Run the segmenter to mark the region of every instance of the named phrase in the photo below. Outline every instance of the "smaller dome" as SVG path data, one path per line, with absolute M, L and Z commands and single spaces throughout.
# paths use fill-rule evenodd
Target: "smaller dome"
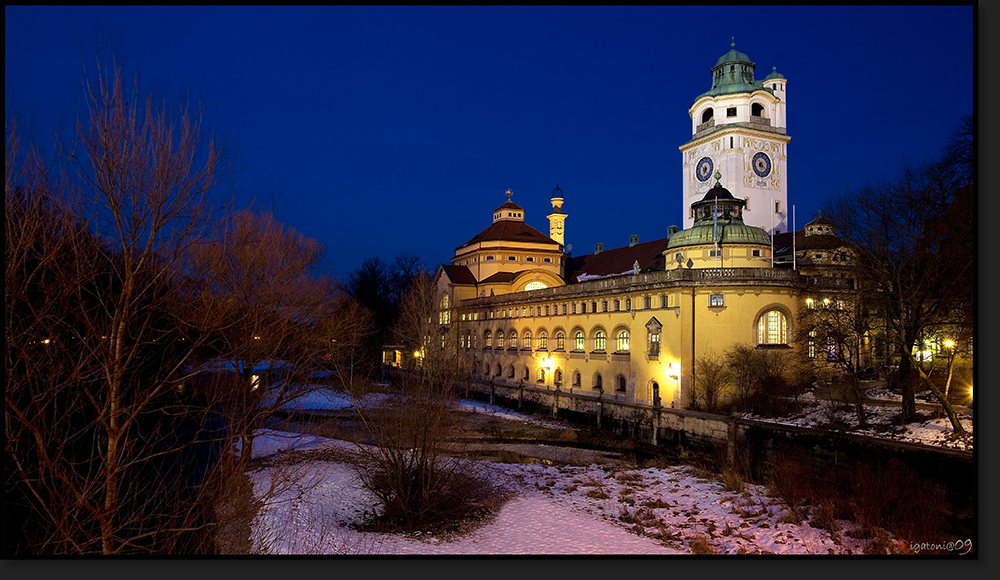
M 776 72 L 776 67 L 772 67 L 772 72 L 766 76 L 764 80 L 785 79 L 785 77 L 780 73 Z
M 701 202 L 721 199 L 736 199 L 731 193 L 730 191 L 725 188 L 717 181 L 716 185 L 710 189 L 702 199 Z
M 561 190 L 561 189 L 558 184 L 557 184 L 555 188 L 552 190 L 550 198 L 563 198 L 563 190 Z

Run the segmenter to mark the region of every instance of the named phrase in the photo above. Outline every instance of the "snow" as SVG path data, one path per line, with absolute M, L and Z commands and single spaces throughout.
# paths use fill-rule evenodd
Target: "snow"
M 869 427 L 862 429 L 859 425 L 854 404 L 837 403 L 816 397 L 815 393 L 806 393 L 798 398 L 803 407 L 801 412 L 792 417 L 768 418 L 747 413 L 741 414 L 741 418 L 812 428 L 830 428 L 846 432 L 885 439 L 971 451 L 974 447 L 973 422 L 968 416 L 960 415 L 959 420 L 969 436 L 964 438 L 955 438 L 950 420 L 946 416 L 900 426 L 894 422 L 899 412 L 899 406 L 865 405 L 865 417 Z M 898 403 L 902 398 L 898 395 L 880 388 L 865 393 L 867 398 Z
M 807 519 L 792 518 L 788 509 L 764 487 L 745 483 L 742 491 L 727 491 L 715 476 L 686 465 L 640 469 L 615 464 L 573 465 L 468 461 L 469 465 L 511 496 L 491 521 L 459 538 L 361 532 L 354 528 L 377 503 L 363 487 L 349 458 L 358 448 L 352 443 L 310 435 L 264 430 L 255 438 L 253 456 L 293 458 L 297 452 L 329 450 L 336 454 L 274 463 L 250 473 L 258 497 L 269 496 L 254 526 L 255 551 L 272 554 L 395 555 L 574 555 L 579 554 L 650 555 L 763 553 L 768 554 L 863 554 L 867 540 L 851 538 L 854 523 L 838 520 L 839 533 L 813 527 Z M 854 411 L 838 411 L 831 403 L 806 396 L 810 410 L 789 421 L 807 426 L 828 423 L 831 417 L 849 423 Z M 345 409 L 352 404 L 347 396 L 322 390 L 309 393 L 294 405 L 299 409 Z M 902 439 L 940 444 L 950 427 L 936 419 L 906 429 Z M 455 405 L 458 410 L 487 413 L 510 420 L 564 426 L 482 403 L 462 400 Z M 897 411 L 869 410 L 872 424 Z

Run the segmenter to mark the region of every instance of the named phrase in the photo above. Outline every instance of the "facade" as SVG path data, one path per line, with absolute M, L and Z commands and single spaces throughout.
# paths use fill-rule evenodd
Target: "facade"
M 552 193 L 548 236 L 526 224 L 524 210 L 510 198 L 494 211 L 491 225 L 457 248 L 451 263 L 440 267 L 436 278 L 441 296 L 441 321 L 458 330 L 460 355 L 478 379 L 598 394 L 639 403 L 686 407 L 691 403 L 698 358 L 722 355 L 736 344 L 791 351 L 797 349 L 797 320 L 806 298 L 850 290 L 852 280 L 824 275 L 826 262 L 809 258 L 808 272 L 776 262 L 772 249 L 788 255 L 783 238 L 771 237 L 786 228 L 786 196 L 785 78 L 774 71 L 764 82 L 753 81 L 753 62 L 733 48 L 713 66 L 713 89 L 697 97 L 689 112 L 693 120 L 693 138 L 681 147 L 685 179 L 682 197 L 689 211 L 683 231 L 671 226 L 666 238 L 642 242 L 634 235 L 629 245 L 605 250 L 599 243 L 591 254 L 573 257 L 563 249 L 565 228 L 572 227 L 562 206 L 567 199 L 558 185 Z M 820 236 L 826 244 L 834 243 L 817 220 L 807 225 L 805 237 Z M 734 108 L 736 116 L 716 117 Z

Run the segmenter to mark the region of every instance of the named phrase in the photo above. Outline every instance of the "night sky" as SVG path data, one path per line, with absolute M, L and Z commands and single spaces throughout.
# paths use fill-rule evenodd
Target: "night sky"
M 644 241 L 664 237 L 669 224 L 682 225 L 681 156 L 678 147 L 691 138 L 688 110 L 697 96 L 711 88 L 710 69 L 733 43 L 755 63 L 758 81 L 775 68 L 788 79 L 788 204 L 795 206 L 797 228 L 814 217 L 824 198 L 898 173 L 904 161 L 915 163 L 937 157 L 961 116 L 974 113 L 974 11 L 972 6 L 674 7 L 294 7 L 6 7 L 5 12 L 5 107 L 44 143 L 56 128 L 70 126 L 81 103 L 81 50 L 91 59 L 98 39 L 108 37 L 139 71 L 142 88 L 172 97 L 190 96 L 204 105 L 207 123 L 233 147 L 238 172 L 221 193 L 273 203 L 279 219 L 326 245 L 325 268 L 344 279 L 368 257 L 413 253 L 431 268 L 450 259 L 457 247 L 488 226 L 508 187 L 532 226 L 548 234 L 549 193 L 558 184 L 565 194 L 566 238 L 576 256 L 592 252 L 597 241 L 609 248 L 627 245 L 631 233 Z

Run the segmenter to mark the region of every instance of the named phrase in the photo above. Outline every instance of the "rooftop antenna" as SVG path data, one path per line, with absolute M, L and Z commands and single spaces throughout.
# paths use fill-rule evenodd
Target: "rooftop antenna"
M 770 233 L 771 249 L 771 267 L 774 268 L 774 239 L 775 234 L 774 225 L 774 214 L 772 211 L 771 216 L 771 229 Z M 774 204 L 774 199 L 772 196 L 772 207 Z
M 720 252 L 719 251 L 718 222 L 718 207 L 717 202 L 718 198 L 716 195 L 713 206 L 713 237 L 715 248 L 716 266 L 719 267 Z M 717 180 L 716 186 L 721 187 L 721 173 L 717 170 L 714 176 Z
M 796 242 L 795 219 L 795 207 L 793 204 L 792 211 L 792 224 L 793 246 L 793 270 L 795 270 L 797 266 L 796 255 Z

